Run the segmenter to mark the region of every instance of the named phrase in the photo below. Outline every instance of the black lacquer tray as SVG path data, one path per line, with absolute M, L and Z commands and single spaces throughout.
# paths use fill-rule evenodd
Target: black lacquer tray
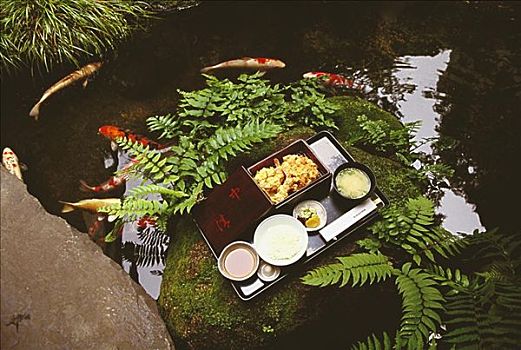
M 380 209 L 388 205 L 389 201 L 377 186 L 371 199 L 355 205 L 349 205 L 344 201 L 339 199 L 331 186 L 329 194 L 316 198 L 317 193 L 309 192 L 303 193 L 294 204 L 307 199 L 314 199 L 320 202 L 325 207 L 327 214 L 327 225 L 316 232 L 310 232 L 307 251 L 301 260 L 290 266 L 282 267 L 280 276 L 273 281 L 267 282 L 262 280 L 255 275 L 246 281 L 236 282 L 231 282 L 232 286 L 240 298 L 246 301 L 254 298 L 290 275 L 305 268 L 307 263 L 349 235 L 365 226 L 377 217 Z M 306 142 L 321 162 L 333 173 L 336 168 L 344 163 L 355 162 L 354 158 L 345 150 L 331 133 L 323 131 L 306 140 Z M 286 205 L 271 211 L 260 219 L 259 222 L 268 216 L 279 214 L 287 214 L 291 215 L 294 207 Z M 252 242 L 255 225 L 241 236 L 244 240 Z M 218 255 L 209 242 L 208 238 L 198 225 L 199 230 L 217 260 Z

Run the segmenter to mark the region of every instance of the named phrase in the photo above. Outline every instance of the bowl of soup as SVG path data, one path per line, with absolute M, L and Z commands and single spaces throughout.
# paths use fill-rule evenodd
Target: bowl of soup
M 234 281 L 243 281 L 249 278 L 255 274 L 259 266 L 259 256 L 252 245 L 243 241 L 235 241 L 226 246 L 221 253 L 218 260 L 218 268 L 221 274 L 227 278 Z
M 342 197 L 351 201 L 362 201 L 370 197 L 376 186 L 376 179 L 372 171 L 366 166 L 360 163 L 352 162 L 354 163 L 346 163 L 338 167 L 334 172 L 333 181 L 335 191 Z

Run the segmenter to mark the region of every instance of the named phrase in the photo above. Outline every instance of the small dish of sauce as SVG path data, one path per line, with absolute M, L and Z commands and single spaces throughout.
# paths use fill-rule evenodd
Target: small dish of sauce
M 218 260 L 218 268 L 222 275 L 229 279 L 236 281 L 243 281 L 254 275 L 259 265 L 259 257 L 252 245 L 246 242 L 237 241 L 230 244 L 224 248 Z

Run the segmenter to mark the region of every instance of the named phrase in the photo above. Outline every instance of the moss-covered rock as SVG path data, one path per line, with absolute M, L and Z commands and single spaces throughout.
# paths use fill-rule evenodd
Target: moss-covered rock
M 160 309 L 170 331 L 178 343 L 185 342 L 190 348 L 201 349 L 240 349 L 272 345 L 275 340 L 286 337 L 298 328 L 321 317 L 328 317 L 323 315 L 321 305 L 327 300 L 339 297 L 347 288 L 334 292 L 330 289 L 321 289 L 308 287 L 301 284 L 298 278 L 291 278 L 249 302 L 241 301 L 226 280 L 219 274 L 215 260 L 190 218 L 183 218 L 174 229 L 175 235 L 171 244 L 163 279 L 159 301 Z M 352 147 L 348 149 L 356 159 L 366 164 L 374 170 L 381 189 L 387 194 L 391 201 L 401 201 L 410 196 L 415 196 L 421 192 L 408 177 L 408 170 L 392 160 L 370 154 Z M 401 127 L 400 123 L 391 115 L 371 104 L 357 98 L 335 98 L 343 107 L 335 117 L 340 128 L 336 135 L 342 142 L 349 130 L 356 127 L 356 117 L 361 113 L 372 119 L 383 118 L 396 127 Z M 296 128 L 274 140 L 264 144 L 249 154 L 244 155 L 233 161 L 230 168 L 234 168 L 240 164 L 250 164 L 297 139 L 310 137 L 314 132 L 307 128 Z M 360 236 L 353 235 L 352 237 L 317 259 L 309 268 L 333 261 L 335 256 L 350 254 L 356 247 L 354 241 Z

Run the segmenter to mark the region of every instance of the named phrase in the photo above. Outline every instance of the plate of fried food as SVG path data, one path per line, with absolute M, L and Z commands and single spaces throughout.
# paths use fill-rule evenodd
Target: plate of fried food
M 255 173 L 254 178 L 256 183 L 268 196 L 274 204 L 280 203 L 290 195 L 302 189 L 321 176 L 317 164 L 305 154 L 289 154 L 282 157 L 282 162 L 277 158 L 273 159 L 273 166 L 267 166 L 262 168 Z

